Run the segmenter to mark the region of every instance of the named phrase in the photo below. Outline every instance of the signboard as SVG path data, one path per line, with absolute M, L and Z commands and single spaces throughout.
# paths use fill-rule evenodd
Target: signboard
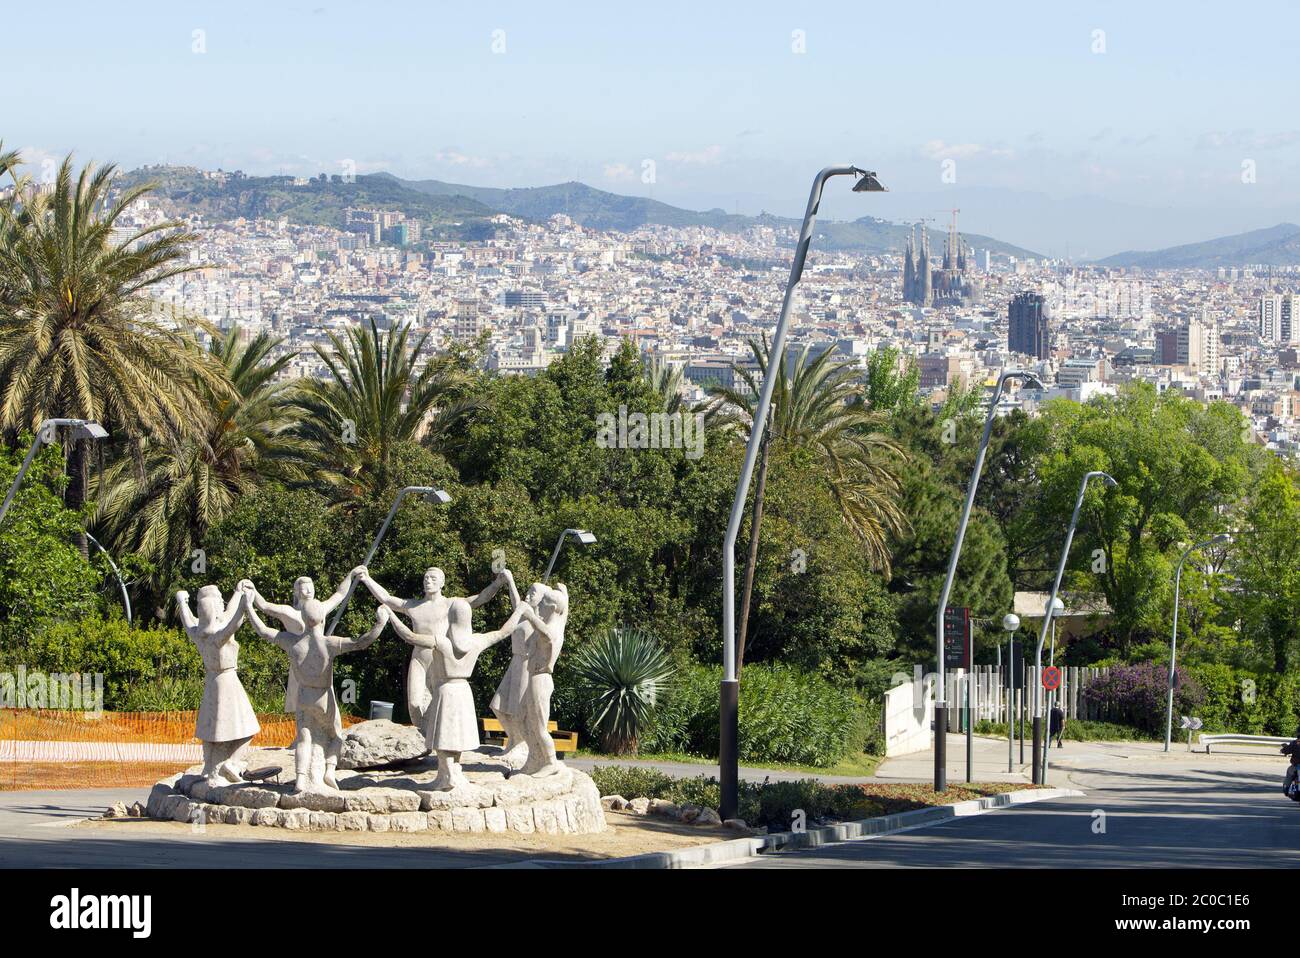
M 944 619 L 945 666 L 951 668 L 970 668 L 971 635 L 970 612 L 968 608 L 948 606 L 945 610 Z
M 1059 667 L 1053 666 L 1046 666 L 1042 672 L 1042 686 L 1048 691 L 1054 691 L 1059 688 L 1061 681 L 1061 671 Z
M 1198 730 L 1203 727 L 1203 723 L 1201 719 L 1194 717 L 1182 716 L 1180 726 L 1181 729 Z

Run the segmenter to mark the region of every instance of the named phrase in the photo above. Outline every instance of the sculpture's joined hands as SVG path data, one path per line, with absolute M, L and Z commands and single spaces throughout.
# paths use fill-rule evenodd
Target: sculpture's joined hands
M 335 774 L 342 745 L 342 723 L 333 686 L 333 663 L 338 654 L 370 646 L 390 622 L 400 637 L 414 647 L 406 681 L 411 717 L 439 761 L 433 789 L 450 790 L 467 783 L 460 765 L 461 754 L 479 748 L 477 718 L 469 682 L 481 651 L 509 635 L 512 641 L 512 661 L 490 704 L 510 739 L 509 762 L 523 774 L 540 777 L 555 774 L 560 768 L 549 730 L 552 672 L 563 644 L 568 612 L 568 590 L 535 582 L 522 600 L 509 569 L 502 570 L 489 586 L 473 597 L 444 597 L 445 574 L 436 567 L 426 571 L 421 599 L 395 599 L 358 565 L 327 601 L 316 600 L 313 581 L 305 576 L 295 581 L 292 606 L 268 604 L 250 580 L 242 580 L 227 607 L 213 585 L 200 589 L 198 619 L 189 613 L 187 592 L 176 593 L 186 631 L 202 652 L 208 678 L 195 734 L 204 742 L 204 774 L 211 785 L 229 784 L 243 777 L 238 757 L 259 727 L 235 671 L 238 647 L 232 636 L 245 617 L 258 635 L 287 651 L 291 665 L 285 708 L 296 716 L 294 792 L 337 790 Z M 356 581 L 364 584 L 380 603 L 374 627 L 359 639 L 325 635 L 325 620 Z M 499 630 L 481 634 L 472 633 L 472 610 L 492 599 L 503 586 L 508 587 L 514 610 Z M 278 618 L 282 628 L 268 627 L 257 612 Z M 411 618 L 410 628 L 391 612 Z

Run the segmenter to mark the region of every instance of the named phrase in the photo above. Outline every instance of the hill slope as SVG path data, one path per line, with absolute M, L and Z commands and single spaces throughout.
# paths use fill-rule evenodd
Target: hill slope
M 797 229 L 801 223 L 797 219 L 766 214 L 747 216 L 727 213 L 721 209 L 694 212 L 648 198 L 613 194 L 576 181 L 534 188 L 503 189 L 450 183 L 437 180 L 401 180 L 388 174 L 376 174 L 390 178 L 415 191 L 442 197 L 463 196 L 512 215 L 539 221 L 561 212 L 589 229 L 627 231 L 649 223 L 674 227 L 701 226 L 736 232 L 758 225 Z M 879 253 L 902 250 L 911 227 L 867 216 L 852 222 L 820 221 L 817 228 L 825 248 Z M 1039 256 L 1031 251 L 979 234 L 962 234 L 973 247 L 1025 258 Z M 930 230 L 932 249 L 942 250 L 944 232 Z
M 1211 268 L 1257 264 L 1281 266 L 1300 264 L 1300 225 L 1283 223 L 1272 227 L 1201 242 L 1152 251 L 1125 251 L 1098 261 L 1098 265 L 1150 268 Z
M 211 220 L 285 217 L 293 223 L 342 227 L 346 207 L 357 206 L 399 210 L 429 226 L 431 239 L 477 239 L 493 233 L 490 218 L 499 212 L 536 222 L 564 213 L 583 226 L 603 231 L 628 231 L 647 224 L 681 227 L 700 226 L 736 232 L 758 225 L 797 231 L 800 220 L 766 214 L 743 216 L 719 210 L 697 211 L 682 209 L 650 198 L 615 194 L 576 181 L 543 187 L 507 189 L 456 184 L 435 180 L 404 180 L 386 173 L 357 176 L 353 182 L 317 177 L 300 186 L 287 176 L 252 177 L 232 174 L 224 183 L 204 176 L 200 170 L 186 167 L 151 167 L 124 173 L 121 183 L 156 182 L 159 196 L 172 202 L 180 213 L 198 213 Z M 820 221 L 817 227 L 819 248 L 868 253 L 901 252 L 912 227 L 868 216 L 850 222 Z M 978 234 L 962 234 L 973 247 L 1023 258 L 1039 256 L 1031 251 Z M 937 253 L 943 250 L 944 233 L 930 229 L 931 246 Z

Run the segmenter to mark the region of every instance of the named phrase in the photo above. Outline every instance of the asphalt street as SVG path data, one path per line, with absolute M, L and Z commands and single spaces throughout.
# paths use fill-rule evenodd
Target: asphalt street
M 865 867 L 874 868 L 995 867 L 1141 868 L 1294 867 L 1300 864 L 1300 805 L 1285 798 L 1279 790 L 1286 760 L 1268 753 L 1187 753 L 1184 748 L 1164 756 L 1156 746 L 1075 746 L 1062 756 L 1054 750 L 1050 784 L 1084 790 L 1084 797 L 1056 799 L 957 819 L 930 827 L 810 849 L 770 854 L 733 867 L 768 869 Z M 922 768 L 931 753 L 923 753 L 912 762 Z

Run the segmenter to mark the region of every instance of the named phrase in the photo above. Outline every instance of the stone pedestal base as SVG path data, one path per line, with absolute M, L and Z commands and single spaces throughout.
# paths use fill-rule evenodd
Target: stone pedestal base
M 461 765 L 468 782 L 450 791 L 431 791 L 438 764 L 432 756 L 395 770 L 362 772 L 338 770 L 339 790 L 292 794 L 293 756 L 290 749 L 251 749 L 248 755 L 248 774 L 261 780 L 220 787 L 210 787 L 199 774 L 200 765 L 155 784 L 148 800 L 147 815 L 154 819 L 274 827 L 304 831 L 590 833 L 604 831 L 605 821 L 599 794 L 589 775 L 563 766 L 556 775 L 536 778 L 512 772 L 494 749 L 463 753 Z

